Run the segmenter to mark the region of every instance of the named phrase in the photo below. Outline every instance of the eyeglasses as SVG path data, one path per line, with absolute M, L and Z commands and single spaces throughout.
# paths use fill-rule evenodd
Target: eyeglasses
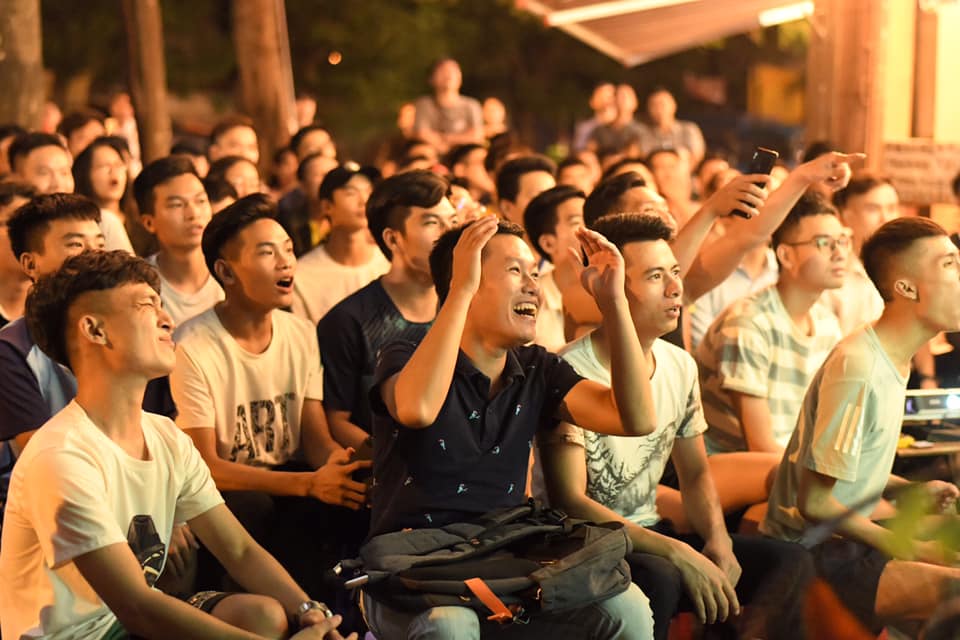
M 838 236 L 822 235 L 818 235 L 806 241 L 792 242 L 787 242 L 781 243 L 790 246 L 812 245 L 822 253 L 829 253 L 831 254 L 839 248 L 846 250 L 850 247 L 852 242 L 851 237 L 847 234 L 842 234 Z

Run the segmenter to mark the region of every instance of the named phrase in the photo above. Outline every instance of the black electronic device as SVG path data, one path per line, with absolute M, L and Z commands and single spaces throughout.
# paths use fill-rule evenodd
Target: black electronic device
M 770 174 L 779 156 L 778 152 L 762 147 L 757 147 L 753 155 L 747 174 Z M 748 213 L 738 210 L 733 210 L 730 215 L 736 215 L 746 219 L 750 218 Z M 761 183 L 754 183 L 758 186 L 765 186 Z

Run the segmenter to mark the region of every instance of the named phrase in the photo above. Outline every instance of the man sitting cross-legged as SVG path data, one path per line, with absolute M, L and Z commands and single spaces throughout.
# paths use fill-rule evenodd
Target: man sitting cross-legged
M 49 356 L 76 372 L 78 396 L 34 435 L 14 470 L 0 553 L 0 617 L 3 635 L 9 638 L 164 638 L 177 637 L 221 639 L 285 638 L 288 615 L 308 627 L 294 637 L 340 639 L 334 628 L 340 622 L 322 605 L 311 600 L 269 554 L 256 544 L 226 508 L 193 444 L 168 419 L 140 410 L 147 381 L 170 372 L 175 361 L 171 319 L 161 306 L 158 275 L 145 261 L 118 251 L 85 253 L 67 260 L 60 270 L 36 283 L 27 301 L 26 318 L 34 337 Z M 164 566 L 174 523 L 183 520 L 251 594 L 200 593 L 184 603 L 153 588 Z
M 568 364 L 538 346 L 522 346 L 534 339 L 539 298 L 537 262 L 519 227 L 489 216 L 441 236 L 431 256 L 431 270 L 441 306 L 433 325 L 418 346 L 396 342 L 381 353 L 371 400 L 374 404 L 374 473 L 372 534 L 379 534 L 408 528 L 433 527 L 469 520 L 493 509 L 522 503 L 532 440 L 538 430 L 551 430 L 558 420 L 575 421 L 591 429 L 622 435 L 650 434 L 655 424 L 648 370 L 630 319 L 623 287 L 623 261 L 617 249 L 592 232 L 582 230 L 580 238 L 590 262 L 583 276 L 585 288 L 595 296 L 608 321 L 614 350 L 612 388 L 580 378 Z M 364 594 L 367 619 L 377 637 L 395 639 L 509 637 L 648 638 L 653 626 L 645 596 L 633 585 L 625 592 L 601 602 L 564 613 L 538 618 L 528 626 L 491 630 L 473 610 L 461 607 L 436 607 L 418 615 L 392 609 Z
M 919 522 L 914 535 L 893 532 L 871 518 L 883 495 L 902 491 L 909 483 L 891 473 L 900 434 L 910 362 L 916 351 L 939 332 L 960 329 L 960 257 L 945 230 L 926 218 L 901 218 L 883 224 L 864 244 L 861 255 L 865 270 L 884 300 L 884 312 L 874 324 L 859 329 L 836 346 L 810 383 L 793 433 L 780 463 L 761 533 L 810 546 L 820 575 L 834 588 L 841 601 L 876 633 L 887 622 L 901 623 L 924 620 L 950 595 L 960 578 L 956 553 L 931 540 L 929 526 L 946 517 L 955 525 L 958 488 L 952 484 L 933 480 L 924 487 L 934 501 L 932 511 L 953 516 L 931 516 Z
M 679 265 L 668 243 L 672 231 L 660 217 L 640 214 L 615 214 L 598 220 L 594 228 L 624 253 L 626 295 L 647 368 L 654 372 L 650 380 L 658 423 L 653 434 L 632 439 L 594 433 L 567 423 L 539 438 L 545 477 L 552 504 L 577 517 L 598 521 L 619 520 L 627 525 L 636 553 L 629 555 L 634 580 L 649 598 L 654 612 L 655 638 L 666 638 L 672 616 L 679 608 L 694 609 L 702 622 L 721 622 L 739 613 L 739 602 L 758 605 L 742 623 L 769 638 L 803 638 L 800 622 L 801 593 L 813 570 L 809 557 L 800 546 L 728 535 L 702 440 L 705 429 L 695 362 L 685 351 L 659 338 L 676 328 L 683 288 Z M 611 381 L 609 327 L 605 324 L 567 346 L 561 354 L 579 374 L 605 385 Z M 669 520 L 662 520 L 657 508 L 658 483 L 670 456 L 678 474 L 683 507 L 696 535 L 678 535 Z M 678 492 L 661 486 L 660 491 Z

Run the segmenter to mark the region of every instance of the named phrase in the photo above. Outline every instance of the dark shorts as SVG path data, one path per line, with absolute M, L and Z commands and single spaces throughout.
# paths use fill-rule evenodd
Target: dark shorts
M 842 603 L 869 629 L 878 634 L 884 626 L 876 614 L 875 605 L 880 577 L 890 559 L 874 548 L 852 540 L 831 539 L 810 549 L 818 573 L 833 589 Z
M 202 591 L 181 599 L 196 608 L 210 615 L 215 606 L 228 597 L 236 594 L 231 592 L 213 591 Z M 111 626 L 101 640 L 138 640 L 138 636 L 131 636 L 118 619 Z

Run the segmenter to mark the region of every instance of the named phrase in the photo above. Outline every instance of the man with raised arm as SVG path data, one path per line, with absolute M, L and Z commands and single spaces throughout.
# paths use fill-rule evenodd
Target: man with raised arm
M 612 388 L 581 378 L 565 361 L 537 346 L 523 346 L 534 340 L 540 301 L 537 261 L 518 226 L 488 216 L 442 236 L 430 257 L 431 270 L 441 306 L 433 325 L 418 346 L 397 342 L 382 351 L 370 400 L 374 406 L 374 473 L 372 534 L 443 525 L 471 519 L 493 509 L 522 503 L 530 451 L 536 431 L 553 429 L 559 420 L 573 421 L 595 431 L 623 435 L 648 435 L 656 425 L 648 368 L 631 321 L 624 291 L 623 259 L 615 247 L 594 232 L 582 230 L 579 236 L 589 262 L 582 279 L 609 323 L 613 357 Z M 524 634 L 564 634 L 579 638 L 649 638 L 653 625 L 646 597 L 632 585 L 624 594 L 572 611 L 538 619 Z M 379 638 L 480 638 L 491 631 L 472 610 L 461 607 L 437 607 L 417 615 L 390 609 L 364 594 L 366 618 Z

